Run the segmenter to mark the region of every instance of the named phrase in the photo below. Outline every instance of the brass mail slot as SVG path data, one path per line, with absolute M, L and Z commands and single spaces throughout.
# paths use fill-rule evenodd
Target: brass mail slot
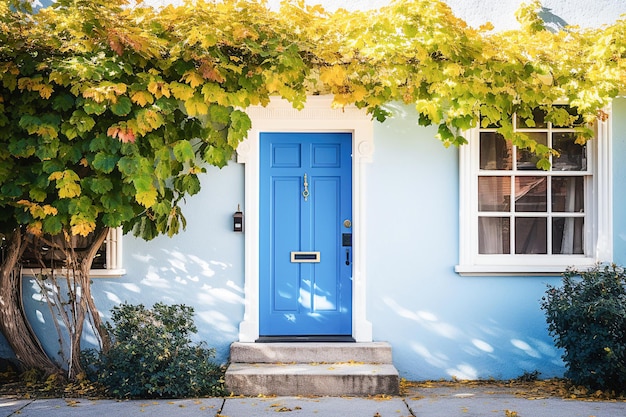
M 320 263 L 320 252 L 291 252 L 291 262 L 296 263 Z

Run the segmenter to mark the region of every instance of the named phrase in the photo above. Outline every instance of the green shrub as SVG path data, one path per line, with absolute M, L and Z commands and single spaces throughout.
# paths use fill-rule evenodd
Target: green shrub
M 582 385 L 595 390 L 624 391 L 626 386 L 626 276 L 623 268 L 611 264 L 611 266 L 598 266 L 586 272 L 566 271 L 563 275 L 561 287 L 549 286 L 540 306 L 545 312 L 549 330 L 554 337 L 556 346 L 564 350 L 563 359 L 567 368 L 565 376 L 577 385 Z
M 176 398 L 219 395 L 223 393 L 223 376 L 221 368 L 213 363 L 214 350 L 206 348 L 204 343 L 193 344 L 189 336 L 197 331 L 192 318 L 194 309 L 188 306 L 157 303 L 150 310 L 141 305 L 122 304 L 113 308 L 112 313 L 113 326 L 107 322 L 107 330 L 113 342 L 111 348 L 106 354 L 99 351 L 91 350 L 83 351 L 82 357 L 83 365 L 90 380 L 103 384 L 113 396 L 121 398 L 150 398 L 161 397 Z

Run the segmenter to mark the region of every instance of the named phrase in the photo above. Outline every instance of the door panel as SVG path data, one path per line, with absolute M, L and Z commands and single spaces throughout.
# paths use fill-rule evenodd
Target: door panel
M 351 150 L 352 136 L 346 133 L 261 133 L 260 234 L 260 336 L 317 335 L 350 335 L 352 319 L 352 272 L 350 247 L 342 245 L 342 235 L 352 231 L 344 225 L 344 220 L 351 219 Z M 305 262 L 292 261 L 292 252 L 304 252 Z

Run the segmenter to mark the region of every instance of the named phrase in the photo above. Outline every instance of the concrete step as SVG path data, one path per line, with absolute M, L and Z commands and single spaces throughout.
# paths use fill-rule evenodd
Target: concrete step
M 392 395 L 397 394 L 399 389 L 399 375 L 392 363 L 391 346 L 385 342 L 359 343 L 324 343 L 318 342 L 296 343 L 236 343 L 231 344 L 231 363 L 226 372 L 225 380 L 227 389 L 235 395 L 255 396 L 260 395 L 278 395 L 285 396 L 304 395 L 361 396 L 385 394 Z
M 263 395 L 293 396 L 304 395 L 335 396 L 361 396 L 385 394 L 390 395 L 398 395 L 399 385 L 399 379 L 397 369 L 391 364 L 330 363 L 303 364 L 233 363 L 229 367 L 226 373 L 226 385 L 228 390 L 236 395 L 252 396 Z
M 318 342 L 296 343 L 244 343 L 236 342 L 231 345 L 230 354 L 230 362 L 235 363 L 301 363 L 324 362 L 354 362 L 392 364 L 392 351 L 389 343 L 383 342 L 357 343 L 322 343 Z

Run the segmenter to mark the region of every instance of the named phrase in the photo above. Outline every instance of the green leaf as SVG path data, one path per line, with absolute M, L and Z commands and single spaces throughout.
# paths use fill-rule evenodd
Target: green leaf
M 107 151 L 111 153 L 116 153 L 120 148 L 122 144 L 119 140 L 111 138 L 105 134 L 99 134 L 92 139 L 89 143 L 89 150 L 92 152 L 103 151 Z
M 95 120 L 85 112 L 81 110 L 75 110 L 69 120 L 71 124 L 75 126 L 79 132 L 87 132 L 91 130 L 95 125 Z
M 42 165 L 42 171 L 45 173 L 50 174 L 57 171 L 62 171 L 64 168 L 64 164 L 60 161 L 55 159 L 48 161 L 44 161 Z
M 61 233 L 63 225 L 61 216 L 48 216 L 43 219 L 42 223 L 44 232 L 49 234 L 54 235 Z
M 107 107 L 105 103 L 99 103 L 93 100 L 89 99 L 87 99 L 82 106 L 85 112 L 85 113 L 90 114 L 100 115 L 104 113 L 105 112 Z
M 118 168 L 124 175 L 128 177 L 132 177 L 138 170 L 138 164 L 135 158 L 128 156 L 124 156 L 118 160 L 117 164 Z
M 102 206 L 107 210 L 111 211 L 115 211 L 123 207 L 122 200 L 120 195 L 116 193 L 108 193 L 103 195 L 100 199 Z
M 68 210 L 70 214 L 86 214 L 89 218 L 89 215 L 94 214 L 96 208 L 93 206 L 93 202 L 89 197 L 85 196 L 80 196 L 79 198 L 71 199 L 69 203 Z
M 78 128 L 74 125 L 68 122 L 63 122 L 60 129 L 62 134 L 68 138 L 66 139 L 72 140 L 79 136 L 79 132 Z
M 229 122 L 231 117 L 230 116 L 232 109 L 231 107 L 227 107 L 220 105 L 216 104 L 212 104 L 209 108 L 209 117 L 211 122 L 220 124 L 226 126 Z
M 196 174 L 189 174 L 175 179 L 176 188 L 187 193 L 191 195 L 197 194 L 201 189 L 200 182 Z
M 249 116 L 245 113 L 239 110 L 235 110 L 230 114 L 230 118 L 231 124 L 228 131 L 228 143 L 231 147 L 236 148 L 239 143 L 247 136 L 248 132 L 252 126 Z
M 95 157 L 93 161 L 93 167 L 98 170 L 108 174 L 112 172 L 118 162 L 119 157 L 103 152 L 98 152 Z
M 110 108 L 113 113 L 118 116 L 126 116 L 131 112 L 132 108 L 132 103 L 131 99 L 125 96 L 120 96 L 122 97 L 118 97 L 117 102 L 110 105 Z
M 103 177 L 101 178 L 95 178 L 91 180 L 90 185 L 91 190 L 99 194 L 104 194 L 113 189 L 113 183 L 109 178 Z
M 173 152 L 175 157 L 177 161 L 182 162 L 192 161 L 196 158 L 192 146 L 190 142 L 185 140 L 181 140 L 176 143 L 173 148 Z
M 29 191 L 29 195 L 32 200 L 38 202 L 44 202 L 47 197 L 47 193 L 45 190 L 38 188 L 32 187 Z
M 75 104 L 74 99 L 70 94 L 65 93 L 55 96 L 52 102 L 52 109 L 59 111 L 66 111 L 72 108 Z
M 438 129 L 437 138 L 442 141 L 445 145 L 449 146 L 450 143 L 454 141 L 455 137 L 455 136 L 448 126 L 444 124 L 440 124 Z
M 203 158 L 206 162 L 212 165 L 219 167 L 225 167 L 232 155 L 231 151 L 225 151 L 221 148 L 210 145 L 206 149 L 204 153 Z
M 550 170 L 551 165 L 549 159 L 545 158 L 540 158 L 537 162 L 536 167 L 543 170 Z
M 0 191 L 3 195 L 4 197 L 13 198 L 22 196 L 22 189 L 17 184 L 13 183 L 7 183 L 9 184 L 4 184 L 0 189 Z
M 464 130 L 468 130 L 475 126 L 473 126 L 474 120 L 473 116 L 469 115 L 465 115 L 461 116 L 458 116 L 451 120 L 451 124 L 458 129 Z
M 35 154 L 40 160 L 48 160 L 56 157 L 58 152 L 59 140 L 54 140 L 49 143 L 44 143 L 37 147 Z

